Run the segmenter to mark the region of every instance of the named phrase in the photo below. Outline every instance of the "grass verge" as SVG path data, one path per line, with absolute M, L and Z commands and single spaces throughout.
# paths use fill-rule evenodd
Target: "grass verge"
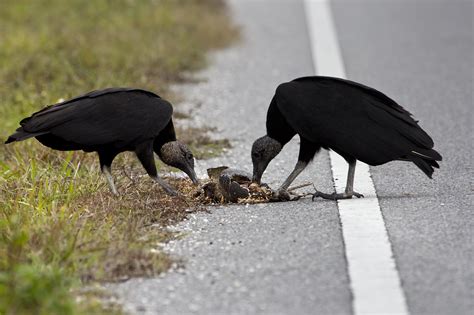
M 215 139 L 210 137 L 208 133 L 215 130 L 214 128 L 204 127 L 197 127 L 179 128 L 178 126 L 177 131 L 177 136 L 180 140 L 188 145 L 196 158 L 199 159 L 206 159 L 218 156 L 220 155 L 228 149 L 232 147 L 228 139 Z
M 181 199 L 172 199 L 163 195 L 160 189 L 152 184 L 131 154 L 123 154 L 114 163 L 114 171 L 122 197 L 111 197 L 100 173 L 96 155 L 79 152 L 57 152 L 43 147 L 33 139 L 9 146 L 0 145 L 0 314 L 67 314 L 120 313 L 119 309 L 96 302 L 97 294 L 83 291 L 84 284 L 103 281 L 120 281 L 133 276 L 150 276 L 167 269 L 173 262 L 164 254 L 150 249 L 174 236 L 163 227 L 186 217 L 189 211 L 199 210 L 198 206 Z M 202 68 L 206 63 L 205 54 L 208 50 L 226 46 L 236 34 L 225 13 L 225 6 L 218 0 L 192 0 L 140 1 L 126 0 L 85 2 L 81 0 L 3 0 L 0 12 L 0 114 L 0 138 L 5 139 L 17 126 L 19 120 L 44 106 L 94 89 L 112 86 L 132 86 L 152 90 L 170 99 L 169 85 L 185 79 L 184 73 Z M 197 132 L 182 130 L 190 135 L 185 141 L 196 147 L 209 146 L 208 154 L 215 154 L 226 143 L 216 143 Z M 182 181 L 175 181 L 175 185 L 180 186 Z

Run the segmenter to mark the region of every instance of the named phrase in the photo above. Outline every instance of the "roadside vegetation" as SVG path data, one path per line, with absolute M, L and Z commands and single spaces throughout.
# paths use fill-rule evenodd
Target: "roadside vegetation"
M 173 101 L 168 85 L 186 80 L 186 74 L 206 66 L 206 51 L 226 46 L 236 35 L 235 29 L 229 24 L 224 5 L 218 0 L 135 0 L 125 0 L 85 2 L 81 0 L 2 0 L 0 15 L 0 135 L 2 141 L 0 148 L 0 314 L 67 314 L 120 313 L 120 308 L 102 303 L 105 293 L 89 288 L 103 281 L 121 281 L 130 277 L 155 275 L 169 268 L 174 262 L 158 250 L 150 250 L 176 236 L 166 230 L 166 225 L 182 220 L 191 211 L 199 211 L 201 207 L 184 199 L 168 197 L 149 179 L 132 154 L 124 153 L 114 161 L 113 169 L 121 196 L 113 197 L 100 173 L 97 157 L 93 154 L 51 151 L 32 139 L 5 147 L 3 140 L 18 127 L 19 120 L 46 105 L 96 89 L 114 86 L 132 86 L 151 90 Z M 195 150 L 198 157 L 213 156 L 229 144 L 225 141 L 214 141 L 205 135 L 205 130 L 179 130 L 183 137 Z M 185 180 L 174 180 L 173 184 L 187 194 Z

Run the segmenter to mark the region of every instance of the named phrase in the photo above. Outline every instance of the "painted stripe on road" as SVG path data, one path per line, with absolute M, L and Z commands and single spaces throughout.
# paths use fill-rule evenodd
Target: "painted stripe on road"
M 356 168 L 354 186 L 355 191 L 363 194 L 366 198 L 345 200 L 338 200 L 338 206 L 341 223 L 353 299 L 354 315 L 367 314 L 408 314 L 406 302 L 399 278 L 385 225 L 383 219 L 368 165 L 359 161 Z M 330 8 L 329 0 L 305 0 L 305 8 L 314 64 L 318 75 L 324 75 L 345 78 L 345 71 Z M 338 193 L 344 192 L 348 168 L 347 162 L 337 154 L 331 151 L 330 156 L 332 170 L 335 186 Z

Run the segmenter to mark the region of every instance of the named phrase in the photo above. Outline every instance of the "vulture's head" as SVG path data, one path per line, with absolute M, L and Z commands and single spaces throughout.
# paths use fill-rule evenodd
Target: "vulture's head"
M 158 153 L 161 160 L 166 164 L 179 169 L 187 174 L 194 184 L 198 184 L 199 182 L 196 176 L 194 169 L 194 158 L 192 153 L 188 147 L 182 143 L 178 141 L 171 141 L 163 145 Z
M 277 154 L 281 151 L 282 147 L 281 143 L 274 139 L 268 136 L 264 136 L 254 141 L 252 148 L 251 156 L 253 164 L 253 181 L 260 185 L 261 178 L 269 163 Z

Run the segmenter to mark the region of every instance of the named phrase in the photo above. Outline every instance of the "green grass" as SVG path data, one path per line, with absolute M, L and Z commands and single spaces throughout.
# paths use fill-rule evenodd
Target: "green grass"
M 187 200 L 165 197 L 161 190 L 153 184 L 131 154 L 124 154 L 115 160 L 113 167 L 121 197 L 112 197 L 100 173 L 96 155 L 79 152 L 57 152 L 41 146 L 35 139 L 7 146 L 0 144 L 0 314 L 71 314 L 120 313 L 120 309 L 97 302 L 97 294 L 83 293 L 83 287 L 95 282 L 124 280 L 130 277 L 155 275 L 168 268 L 174 262 L 162 253 L 149 250 L 174 236 L 163 227 L 186 217 L 187 209 L 198 207 Z M 100 0 L 87 2 L 80 0 L 1 0 L 0 16 L 0 138 L 4 139 L 17 128 L 19 120 L 46 105 L 95 89 L 113 86 L 130 86 L 148 89 L 173 100 L 169 85 L 186 79 L 186 74 L 206 66 L 206 51 L 227 45 L 236 34 L 225 13 L 225 8 L 219 0 Z M 202 136 L 201 141 L 189 136 L 186 141 L 206 154 L 218 152 L 225 145 Z M 187 190 L 185 181 L 175 181 L 182 191 Z

